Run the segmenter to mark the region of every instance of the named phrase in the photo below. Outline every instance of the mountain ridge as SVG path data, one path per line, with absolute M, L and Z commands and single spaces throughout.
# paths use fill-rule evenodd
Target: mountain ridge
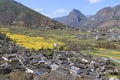
M 119 21 L 120 23 L 120 5 L 117 5 L 113 7 L 106 7 L 98 11 L 96 14 L 89 17 L 87 17 L 80 11 L 76 9 L 73 9 L 69 14 L 69 15 L 57 18 L 58 19 L 54 18 L 53 20 L 45 16 L 40 13 L 29 8 L 14 0 L 0 0 L 0 25 L 19 25 L 27 27 L 38 28 L 46 28 L 51 29 L 49 28 L 59 29 L 68 28 L 68 26 L 71 26 L 73 28 L 77 28 L 82 29 L 82 28 L 86 29 L 90 28 L 107 27 L 113 27 L 117 26 L 118 27 L 120 26 Z
M 87 21 L 89 22 L 84 25 L 88 26 L 89 25 L 91 27 L 97 27 L 95 28 L 100 27 L 113 27 L 117 26 L 115 27 L 120 26 L 120 24 L 117 23 L 120 21 L 120 5 L 118 5 L 114 7 L 106 7 L 100 10 L 93 16 Z
M 98 11 L 97 13 L 89 17 L 87 17 L 85 16 L 85 18 L 84 17 L 79 18 L 82 19 L 82 21 L 80 21 L 79 22 L 76 20 L 76 22 L 74 22 L 74 25 L 72 25 L 72 27 L 74 27 L 74 28 L 80 28 L 81 29 L 81 28 L 85 28 L 85 29 L 92 28 L 94 29 L 94 28 L 99 28 L 99 27 L 117 27 L 120 26 L 119 22 L 120 22 L 120 5 L 117 5 L 113 7 L 106 7 Z M 72 18 L 70 18 L 70 15 L 72 11 L 70 13 L 67 17 L 69 17 L 69 18 L 67 19 L 68 20 L 68 22 L 65 21 L 66 19 L 65 17 L 62 19 L 60 21 L 58 20 L 60 22 L 66 25 L 67 24 L 67 25 L 71 26 L 71 23 L 69 22 L 70 20 L 68 20 L 68 19 L 71 19 L 71 21 L 73 20 L 73 21 L 75 21 L 75 19 L 78 19 L 79 17 L 74 17 L 73 15 Z M 84 16 L 84 14 L 79 13 L 82 16 L 83 15 Z M 79 15 L 74 13 L 74 15 Z M 78 26 L 76 27 L 76 25 Z M 73 9 L 74 12 L 74 9 Z M 76 18 L 74 19 L 74 18 Z M 80 12 L 80 11 L 79 11 Z

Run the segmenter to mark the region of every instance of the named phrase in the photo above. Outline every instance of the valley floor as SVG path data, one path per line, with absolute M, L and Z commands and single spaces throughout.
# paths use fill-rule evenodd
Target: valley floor
M 116 59 L 116 60 L 113 61 L 120 60 L 120 53 L 119 48 L 120 50 L 120 44 L 117 42 L 111 42 L 109 43 L 103 40 L 99 41 L 101 40 L 98 41 L 92 38 L 89 38 L 84 37 L 86 34 L 89 37 L 89 34 L 90 36 L 91 32 L 84 31 L 72 30 L 73 31 L 69 30 L 46 30 L 30 29 L 22 27 L 16 26 L 18 27 L 14 26 L 9 26 L 11 27 L 3 27 L 5 28 L 1 27 L 0 30 L 1 32 L 6 33 L 6 35 L 12 39 L 13 39 L 14 42 L 22 46 L 23 47 L 30 49 L 38 50 L 41 49 L 52 49 L 54 48 L 54 44 L 58 44 L 59 45 L 58 48 L 59 49 L 61 48 L 65 50 L 69 50 L 82 51 L 82 53 L 86 54 L 90 54 L 96 56 L 102 56 L 104 57 Z M 112 48 L 112 46 L 115 46 L 116 49 Z M 105 49 L 107 48 L 108 45 L 109 47 L 109 49 Z M 79 38 L 81 39 L 78 39 Z

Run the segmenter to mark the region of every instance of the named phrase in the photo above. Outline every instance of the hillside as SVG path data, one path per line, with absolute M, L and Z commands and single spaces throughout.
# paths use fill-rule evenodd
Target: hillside
M 37 28 L 35 27 L 40 28 L 64 28 L 65 26 L 60 23 L 56 22 L 57 21 L 52 20 L 49 18 L 29 8 L 13 0 L 0 0 L 0 24 L 3 25 L 17 25 L 30 27 Z

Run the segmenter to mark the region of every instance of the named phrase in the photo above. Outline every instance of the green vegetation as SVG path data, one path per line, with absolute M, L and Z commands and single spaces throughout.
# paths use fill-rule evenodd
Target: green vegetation
M 99 48 L 100 49 L 96 48 L 92 50 L 83 50 L 82 53 L 89 54 L 97 56 L 101 56 L 105 57 L 112 58 L 120 60 L 120 51 L 107 49 Z

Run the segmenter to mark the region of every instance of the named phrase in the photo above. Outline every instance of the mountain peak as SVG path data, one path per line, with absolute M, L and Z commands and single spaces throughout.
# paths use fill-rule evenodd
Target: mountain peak
M 79 10 L 75 9 L 73 9 L 70 13 L 70 15 L 78 15 L 82 14 L 83 15 Z
M 75 9 L 74 9 L 70 12 L 81 12 L 79 10 Z
M 71 18 L 76 20 L 77 19 L 78 19 L 78 23 L 79 21 L 80 23 L 81 19 L 86 19 L 86 18 L 79 10 L 75 9 L 74 9 L 70 12 L 69 17 L 73 17 Z
M 82 23 L 87 19 L 79 10 L 75 9 L 73 9 L 69 14 L 68 16 L 59 18 L 59 21 L 64 24 L 75 28 L 81 27 Z

